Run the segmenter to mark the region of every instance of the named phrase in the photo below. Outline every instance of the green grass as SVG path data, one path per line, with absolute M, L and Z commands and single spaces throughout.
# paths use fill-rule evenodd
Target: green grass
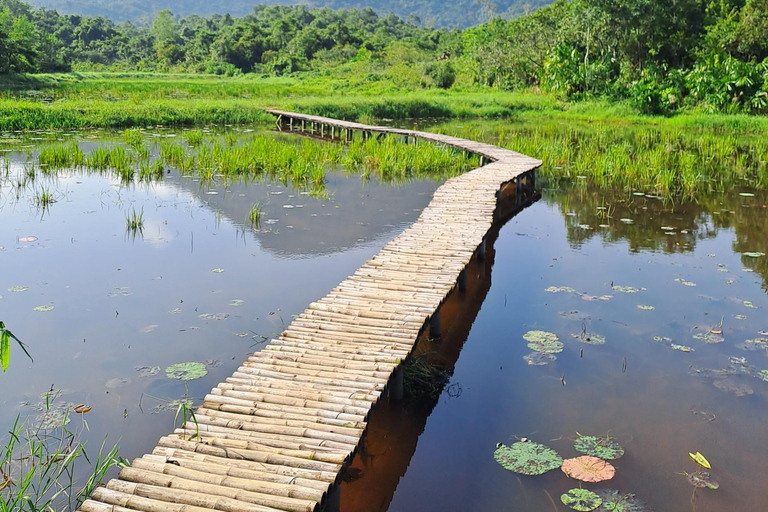
M 126 230 L 131 233 L 137 233 L 143 231 L 144 225 L 144 214 L 143 209 L 139 212 L 132 208 L 131 212 L 126 216 Z

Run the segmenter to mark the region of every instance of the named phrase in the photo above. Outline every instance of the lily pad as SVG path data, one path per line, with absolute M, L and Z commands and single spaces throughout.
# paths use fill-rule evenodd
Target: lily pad
M 578 451 L 585 454 L 603 459 L 612 460 L 618 459 L 624 455 L 624 450 L 621 445 L 610 437 L 592 436 L 582 436 L 574 441 L 574 448 Z
M 167 367 L 165 371 L 168 378 L 186 381 L 197 379 L 207 375 L 208 371 L 205 364 L 198 362 L 188 362 L 177 364 Z
M 717 344 L 721 343 L 725 341 L 724 336 L 710 332 L 701 332 L 694 335 L 693 334 L 693 338 L 704 342 L 708 344 Z
M 572 321 L 584 322 L 590 320 L 591 316 L 585 313 L 583 313 L 577 310 L 573 310 L 571 311 L 567 311 L 559 312 L 558 315 L 563 318 L 567 320 Z
M 768 370 L 762 370 L 757 373 L 758 378 L 759 378 L 765 382 L 768 382 Z
M 155 406 L 152 411 L 152 414 L 157 414 L 162 412 L 169 411 L 173 412 L 179 410 L 180 407 L 185 406 L 189 409 L 194 408 L 194 400 L 191 398 L 182 398 L 180 399 L 174 400 L 162 403 Z
M 593 333 L 586 333 L 578 335 L 571 335 L 580 341 L 580 342 L 591 345 L 602 345 L 606 343 L 605 337 L 601 335 Z
M 696 351 L 692 348 L 687 346 L 675 344 L 671 344 L 671 348 L 675 350 L 677 350 L 688 353 L 691 352 Z
M 548 343 L 557 342 L 559 339 L 557 335 L 553 333 L 545 331 L 538 330 L 529 331 L 523 335 L 523 339 L 531 343 Z
M 715 490 L 719 488 L 719 484 L 711 479 L 711 474 L 707 471 L 697 471 L 687 475 L 687 479 L 689 483 L 693 486 L 697 488 L 707 488 Z
M 35 425 L 42 430 L 53 430 L 67 425 L 70 421 L 70 416 L 67 408 L 57 407 L 58 408 L 51 409 L 39 415 L 35 419 Z
M 243 305 L 244 303 L 244 301 L 239 299 L 233 299 L 230 303 L 229 305 L 234 307 L 238 307 Z
M 136 366 L 135 368 L 137 372 L 139 377 L 149 377 L 157 375 L 161 369 L 159 366 L 147 367 L 149 366 Z
M 612 288 L 613 290 L 621 293 L 625 293 L 629 294 L 633 293 L 637 293 L 642 290 L 641 289 L 629 286 L 624 286 L 614 285 Z
M 637 305 L 637 308 L 641 310 L 648 311 L 656 310 L 655 309 L 655 307 L 650 305 Z
M 744 256 L 752 258 L 759 258 L 765 256 L 765 253 L 759 252 L 746 252 L 742 253 Z
M 584 489 L 572 489 L 560 496 L 562 503 L 574 510 L 585 512 L 589 512 L 598 508 L 602 503 L 603 499 L 594 492 Z
M 748 308 L 755 309 L 757 309 L 757 306 L 754 305 L 752 301 L 744 300 L 743 303 L 744 306 Z
M 595 492 L 603 499 L 602 505 L 596 510 L 599 512 L 650 512 L 651 509 L 642 501 L 637 498 L 633 493 L 622 493 L 616 490 L 608 489 L 602 489 Z
M 527 362 L 528 365 L 539 366 L 543 366 L 555 361 L 557 358 L 555 355 L 548 353 L 537 351 L 530 353 L 522 358 Z
M 551 293 L 574 293 L 577 291 L 576 290 L 570 287 L 565 286 L 559 287 L 551 286 L 547 288 L 546 287 L 545 291 Z
M 28 287 L 24 286 L 13 286 L 15 287 L 8 288 L 8 291 L 12 293 L 19 293 L 24 292 L 28 290 Z
M 527 347 L 534 351 L 543 353 L 548 354 L 556 354 L 562 352 L 564 347 L 564 343 L 557 341 L 553 342 L 528 343 Z
M 39 306 L 35 306 L 34 311 L 41 312 L 48 312 L 54 309 L 54 306 L 50 305 L 43 305 Z
M 219 268 L 212 269 L 212 272 L 215 273 L 223 273 L 224 271 L 224 269 L 220 268 Z
M 615 473 L 615 469 L 611 464 L 606 461 L 596 457 L 586 455 L 578 457 L 564 460 L 561 469 L 568 477 L 587 482 L 598 482 L 608 480 L 614 477 Z
M 737 347 L 743 350 L 751 351 L 758 350 L 768 350 L 768 338 L 755 338 L 746 340 L 743 344 L 737 345 Z
M 509 446 L 498 444 L 494 456 L 495 460 L 506 469 L 518 473 L 529 475 L 539 475 L 558 468 L 562 465 L 563 459 L 552 449 L 544 445 L 528 441 L 529 442 L 517 442 Z
M 748 318 L 744 315 L 738 314 L 734 316 L 735 319 L 740 320 L 745 320 Z
M 654 336 L 653 339 L 654 341 L 661 342 L 672 342 L 672 339 L 668 337 L 658 336 Z

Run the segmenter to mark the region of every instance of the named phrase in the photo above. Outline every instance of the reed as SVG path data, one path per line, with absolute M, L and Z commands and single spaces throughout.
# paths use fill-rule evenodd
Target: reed
M 260 226 L 260 221 L 262 216 L 262 212 L 261 208 L 259 204 L 253 204 L 250 209 L 247 220 L 253 229 L 258 229 Z
M 138 213 L 133 207 L 131 211 L 126 217 L 126 230 L 131 233 L 139 233 L 143 231 L 144 225 L 144 214 L 143 209 Z

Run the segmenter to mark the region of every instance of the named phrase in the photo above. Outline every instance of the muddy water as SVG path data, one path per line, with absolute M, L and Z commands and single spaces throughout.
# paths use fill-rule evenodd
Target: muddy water
M 205 362 L 209 374 L 188 384 L 188 395 L 197 404 L 210 389 L 230 375 L 245 358 L 290 322 L 292 317 L 353 272 L 416 217 L 428 203 L 439 181 L 416 181 L 398 186 L 384 185 L 341 172 L 328 172 L 326 198 L 316 198 L 277 183 L 215 182 L 209 186 L 173 173 L 155 184 L 124 186 L 113 176 L 71 171 L 30 179 L 24 152 L 9 152 L 10 166 L 0 172 L 0 318 L 28 347 L 35 361 L 31 363 L 14 344 L 9 371 L 1 376 L 0 430 L 7 432 L 17 415 L 40 417 L 44 393 L 54 389 L 58 405 L 87 404 L 93 409 L 83 416 L 73 414 L 68 428 L 80 430 L 89 425 L 83 436 L 94 451 L 107 435 L 107 447 L 119 441 L 121 456 L 131 459 L 151 450 L 159 437 L 172 431 L 177 401 L 187 395 L 183 382 L 166 378 L 164 368 L 180 362 Z M 141 234 L 126 229 L 126 216 L 143 210 L 144 226 Z M 259 229 L 254 229 L 245 221 L 253 204 L 259 204 L 263 213 Z M 43 190 L 49 190 L 56 201 L 47 208 L 39 208 L 34 198 Z
M 465 306 L 442 321 L 471 324 L 446 334 L 444 341 L 422 349 L 445 355 L 444 362 L 453 372 L 450 386 L 434 403 L 386 405 L 371 418 L 371 434 L 346 475 L 340 503 L 343 511 L 384 510 L 517 510 L 521 511 L 570 510 L 560 502 L 560 494 L 580 484 L 556 470 L 537 477 L 517 475 L 497 465 L 493 457 L 496 442 L 509 444 L 524 437 L 548 445 L 567 458 L 582 455 L 574 450 L 572 441 L 581 435 L 610 435 L 624 446 L 627 454 L 615 461 L 616 477 L 610 482 L 582 485 L 589 489 L 612 489 L 635 494 L 656 511 L 738 511 L 767 509 L 768 386 L 754 372 L 768 369 L 768 351 L 744 351 L 739 345 L 767 330 L 766 257 L 751 253 L 768 252 L 768 229 L 765 223 L 767 197 L 713 197 L 695 204 L 670 204 L 646 196 L 579 189 L 568 192 L 544 191 L 544 198 L 501 227 L 493 244 L 492 262 L 477 270 L 476 292 L 455 299 Z M 530 352 L 522 336 L 531 329 L 555 332 L 566 347 L 548 366 L 531 366 L 522 358 Z M 712 464 L 711 477 L 720 484 L 719 490 L 693 490 L 684 475 L 698 470 L 687 453 L 700 451 Z M 710 345 L 693 336 L 714 330 L 722 330 L 724 341 Z M 729 368 L 736 374 L 725 379 L 702 378 L 703 370 Z M 605 336 L 604 346 L 582 343 L 583 332 Z M 547 292 L 549 287 L 571 287 L 574 291 Z M 690 352 L 674 349 L 672 344 L 689 347 Z

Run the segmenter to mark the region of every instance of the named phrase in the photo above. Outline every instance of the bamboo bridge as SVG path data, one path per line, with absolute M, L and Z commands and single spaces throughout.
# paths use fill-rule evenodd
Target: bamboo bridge
M 348 143 L 355 137 L 399 136 L 410 142 L 423 140 L 479 155 L 482 167 L 444 182 L 417 221 L 319 301 L 313 303 L 261 351 L 253 354 L 224 382 L 213 389 L 195 413 L 195 419 L 159 440 L 152 453 L 136 459 L 103 487 L 97 487 L 79 509 L 83 512 L 278 512 L 311 512 L 335 509 L 341 472 L 352 459 L 366 431 L 368 415 L 380 399 L 401 399 L 403 391 L 402 367 L 422 334 L 440 337 L 440 308 L 452 292 L 465 290 L 470 261 L 485 258 L 486 236 L 499 215 L 501 201 L 513 200 L 518 204 L 532 193 L 540 161 L 496 146 L 438 134 L 362 124 L 269 109 L 277 119 L 277 128 Z

